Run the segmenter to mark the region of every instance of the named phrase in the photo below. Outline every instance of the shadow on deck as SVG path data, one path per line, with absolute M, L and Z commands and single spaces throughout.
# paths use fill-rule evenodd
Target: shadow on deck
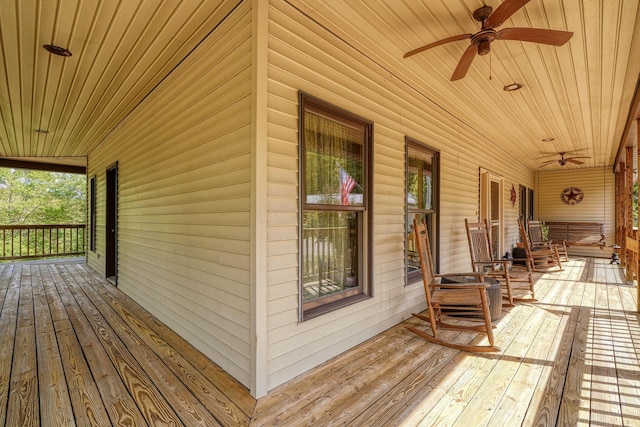
M 44 419 L 56 425 L 160 425 L 312 425 L 462 425 L 640 425 L 640 331 L 635 286 L 624 282 L 619 269 L 603 259 L 573 258 L 563 272 L 542 274 L 536 285 L 537 304 L 521 304 L 507 310 L 496 324 L 496 344 L 503 349 L 500 354 L 470 354 L 434 345 L 405 330 L 408 324 L 427 329 L 412 318 L 278 387 L 256 403 L 245 388 L 112 285 L 81 263 L 0 264 L 0 409 L 0 425 L 38 425 Z M 451 330 L 449 338 L 464 343 L 480 338 Z

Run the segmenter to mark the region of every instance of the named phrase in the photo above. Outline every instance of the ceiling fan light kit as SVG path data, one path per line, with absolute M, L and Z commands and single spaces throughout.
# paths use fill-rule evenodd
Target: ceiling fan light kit
M 508 19 L 517 11 L 531 0 L 505 0 L 494 12 L 491 6 L 484 6 L 476 10 L 473 14 L 474 19 L 482 24 L 479 32 L 472 34 L 462 34 L 446 38 L 423 46 L 408 52 L 403 56 L 406 58 L 440 45 L 461 40 L 470 39 L 471 43 L 464 52 L 450 80 L 453 81 L 461 79 L 466 75 L 476 55 L 485 55 L 491 52 L 490 44 L 496 40 L 505 40 L 524 41 L 559 46 L 564 45 L 573 36 L 572 32 L 533 28 L 507 28 L 499 30 L 495 29 Z

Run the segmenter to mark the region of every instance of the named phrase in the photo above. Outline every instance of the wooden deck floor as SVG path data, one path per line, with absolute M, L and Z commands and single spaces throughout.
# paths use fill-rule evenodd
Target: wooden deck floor
M 599 426 L 640 425 L 640 329 L 635 287 L 624 283 L 617 267 L 609 265 L 606 259 L 575 258 L 565 265 L 564 272 L 544 274 L 536 283 L 537 303 L 520 304 L 508 310 L 496 324 L 496 344 L 503 349 L 499 354 L 469 354 L 427 343 L 404 328 L 408 323 L 423 328 L 417 320 L 408 320 L 272 391 L 256 403 L 242 386 L 111 285 L 82 264 L 0 264 L 0 426 L 33 425 L 196 425 L 255 426 L 324 425 L 381 426 L 448 425 L 471 426 L 588 425 Z M 474 336 L 451 331 L 450 338 L 468 343 Z
M 248 425 L 255 403 L 246 389 L 123 294 L 83 264 L 75 263 L 49 264 L 0 264 L 0 426 L 107 426 L 111 425 L 134 426 L 237 426 Z

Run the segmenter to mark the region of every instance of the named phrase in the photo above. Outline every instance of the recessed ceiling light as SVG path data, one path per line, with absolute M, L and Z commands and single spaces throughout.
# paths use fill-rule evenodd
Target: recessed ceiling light
M 58 46 L 50 44 L 43 45 L 44 49 L 51 53 L 59 56 L 68 57 L 72 56 L 71 52 L 65 48 Z
M 544 142 L 550 142 L 555 140 L 556 139 L 552 137 L 548 137 L 541 140 Z
M 43 134 L 48 134 L 49 132 L 48 130 L 40 129 L 39 129 L 34 130 L 38 133 Z
M 504 86 L 503 90 L 506 91 L 515 91 L 521 89 L 523 86 L 523 84 L 514 82 L 514 83 L 509 84 Z

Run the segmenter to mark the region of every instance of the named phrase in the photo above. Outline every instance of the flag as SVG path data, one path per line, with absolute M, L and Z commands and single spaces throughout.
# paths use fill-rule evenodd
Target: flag
M 349 196 L 351 192 L 356 185 L 355 179 L 340 166 L 340 191 L 341 201 L 343 205 L 349 205 Z

